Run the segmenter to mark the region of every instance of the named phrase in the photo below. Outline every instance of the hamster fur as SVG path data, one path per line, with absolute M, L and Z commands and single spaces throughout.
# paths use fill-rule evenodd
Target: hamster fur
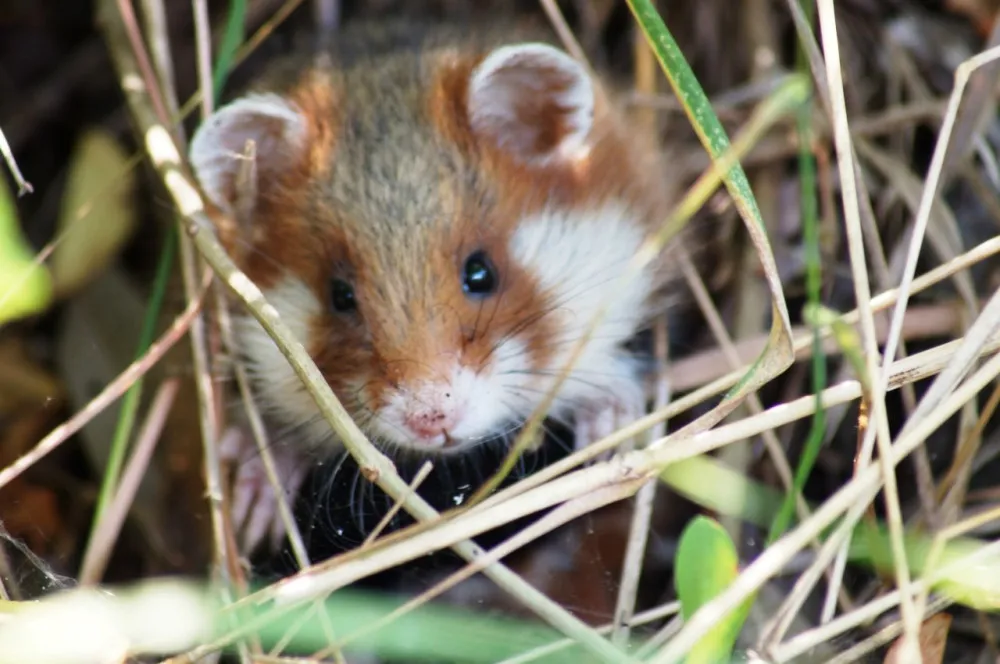
M 548 416 L 575 425 L 578 448 L 612 431 L 613 414 L 640 414 L 646 405 L 640 363 L 624 345 L 664 310 L 664 292 L 674 272 L 666 256 L 652 263 L 623 289 L 617 281 L 647 236 L 665 220 L 676 193 L 654 137 L 643 136 L 616 107 L 605 85 L 559 48 L 513 31 L 475 34 L 468 30 L 368 31 L 347 25 L 341 49 L 279 62 L 253 89 L 222 107 L 197 130 L 190 147 L 190 163 L 209 201 L 235 222 L 219 232 L 238 264 L 261 289 L 312 356 L 334 392 L 374 441 L 384 447 L 436 453 L 462 450 L 517 428 L 541 404 L 600 305 L 611 305 L 558 393 Z M 271 419 L 295 431 L 300 445 L 314 449 L 339 450 L 339 443 L 290 366 L 260 326 L 249 316 L 238 319 L 237 335 L 259 399 Z M 253 167 L 246 170 L 243 153 L 249 140 L 256 147 Z M 251 184 L 239 184 L 245 172 L 254 173 Z

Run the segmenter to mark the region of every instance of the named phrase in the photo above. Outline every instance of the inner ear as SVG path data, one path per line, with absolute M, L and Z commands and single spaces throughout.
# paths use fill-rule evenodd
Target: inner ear
M 255 197 L 258 182 L 266 182 L 293 167 L 301 158 L 306 139 L 306 122 L 300 111 L 283 97 L 273 94 L 253 94 L 239 99 L 221 108 L 200 126 L 192 139 L 189 153 L 191 165 L 205 193 L 213 203 L 228 213 L 245 206 L 247 197 Z M 247 147 L 250 142 L 254 146 L 248 157 Z M 247 181 L 247 174 L 252 174 L 252 181 Z M 246 164 L 250 157 L 254 160 L 250 165 Z
M 571 157 L 585 146 L 593 124 L 594 104 L 593 82 L 584 68 L 564 52 L 544 44 L 530 43 L 501 47 L 490 53 L 472 72 L 469 83 L 468 106 L 469 120 L 474 133 L 524 162 L 537 162 Z

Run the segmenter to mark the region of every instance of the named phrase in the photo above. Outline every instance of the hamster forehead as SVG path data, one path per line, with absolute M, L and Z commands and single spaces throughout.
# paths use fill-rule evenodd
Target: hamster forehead
M 377 72 L 348 70 L 339 81 L 341 121 L 328 172 L 311 182 L 309 213 L 321 231 L 332 226 L 344 230 L 344 240 L 366 255 L 364 260 L 381 264 L 386 275 L 402 255 L 427 256 L 457 243 L 456 236 L 496 235 L 484 225 L 494 197 L 482 180 L 473 155 L 463 154 L 435 131 L 423 96 L 427 87 L 425 69 L 418 58 L 390 58 L 377 62 Z

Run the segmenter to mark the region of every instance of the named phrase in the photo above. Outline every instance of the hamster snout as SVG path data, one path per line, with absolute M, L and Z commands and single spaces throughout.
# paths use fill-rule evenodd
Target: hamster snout
M 467 412 L 468 401 L 476 396 L 461 393 L 449 382 L 428 382 L 414 389 L 399 390 L 381 410 L 377 416 L 388 424 L 399 420 L 406 434 L 411 435 L 415 444 L 421 447 L 432 448 L 447 447 L 461 440 L 463 429 L 468 429 Z

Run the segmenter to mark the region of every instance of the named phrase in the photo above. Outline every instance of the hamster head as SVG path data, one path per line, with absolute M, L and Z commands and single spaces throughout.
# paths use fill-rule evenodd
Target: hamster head
M 337 396 L 366 432 L 382 444 L 420 450 L 457 450 L 515 429 L 543 401 L 602 302 L 612 305 L 558 393 L 550 416 L 569 419 L 580 408 L 638 384 L 637 363 L 623 346 L 647 320 L 658 274 L 652 269 L 622 288 L 615 283 L 649 232 L 668 212 L 669 194 L 655 158 L 632 138 L 595 80 L 568 55 L 548 45 L 528 43 L 481 51 L 458 46 L 376 58 L 346 66 L 312 64 L 274 87 L 236 99 L 205 122 L 191 141 L 191 162 L 208 198 L 236 222 L 229 249 L 310 353 Z M 336 443 L 330 429 L 280 352 L 251 317 L 238 322 L 239 339 L 262 403 L 277 420 L 302 431 L 310 444 Z

